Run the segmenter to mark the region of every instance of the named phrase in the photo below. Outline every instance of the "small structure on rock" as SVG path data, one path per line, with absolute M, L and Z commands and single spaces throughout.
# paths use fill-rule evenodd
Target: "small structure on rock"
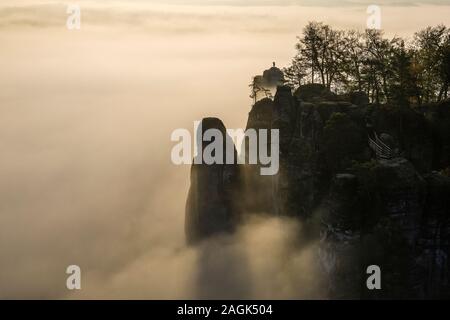
M 263 75 L 258 75 L 254 77 L 252 82 L 250 85 L 252 91 L 250 97 L 254 99 L 254 103 L 262 99 L 267 98 L 273 99 L 275 93 L 278 86 L 284 85 L 285 81 L 283 71 L 276 67 L 276 65 L 273 61 L 273 66 L 263 72 Z

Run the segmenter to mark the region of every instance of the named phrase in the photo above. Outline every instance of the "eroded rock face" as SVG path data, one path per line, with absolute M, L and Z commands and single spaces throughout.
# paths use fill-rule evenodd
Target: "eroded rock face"
M 432 128 L 433 140 L 433 169 L 448 168 L 450 173 L 450 98 L 433 105 L 425 106 L 423 109 L 425 116 L 430 123 Z
M 340 99 L 348 101 L 355 105 L 361 106 L 365 106 L 369 104 L 369 99 L 366 93 L 365 92 L 355 91 L 348 94 L 346 94 L 339 96 Z
M 314 163 L 311 158 L 314 151 L 315 138 L 311 137 L 315 135 L 309 131 L 314 129 L 318 115 L 311 115 L 314 118 L 312 127 L 304 128 L 308 123 L 301 118 L 305 115 L 302 106 L 302 102 L 296 97 L 291 94 L 291 89 L 286 86 L 278 87 L 274 102 L 274 114 L 272 122 L 272 128 L 279 129 L 280 133 L 280 168 L 278 174 L 274 176 L 273 191 L 274 213 L 278 215 L 306 218 L 311 213 L 314 197 Z
M 191 175 L 191 184 L 186 211 L 186 232 L 190 243 L 213 234 L 233 230 L 238 217 L 246 213 L 262 212 L 299 218 L 307 228 L 319 230 L 320 242 L 317 258 L 328 281 L 327 294 L 332 298 L 361 298 L 378 299 L 401 298 L 450 298 L 450 184 L 448 158 L 448 101 L 426 111 L 426 116 L 414 110 L 402 110 L 391 107 L 376 107 L 368 104 L 363 94 L 336 96 L 320 85 L 310 85 L 299 88 L 293 96 L 288 86 L 278 86 L 274 100 L 264 99 L 254 105 L 249 115 L 247 129 L 279 129 L 280 163 L 279 172 L 274 176 L 260 176 L 260 165 L 246 165 L 242 176 L 238 165 L 193 165 Z M 365 140 L 374 131 L 393 149 L 399 150 L 393 159 L 377 160 Z M 366 268 L 370 265 L 379 265 L 382 271 L 382 290 L 368 290 L 366 286 Z M 219 119 L 205 120 L 205 127 L 225 129 Z M 330 159 L 338 159 L 341 165 L 337 166 Z M 245 204 L 244 212 L 239 208 L 239 204 Z M 443 172 L 431 172 L 432 167 Z
M 414 298 L 415 249 L 420 233 L 420 225 L 422 210 L 424 183 L 410 162 L 402 158 L 380 161 L 371 168 L 373 174 L 369 182 L 377 181 L 374 187 L 363 185 L 369 181 L 365 181 L 357 174 L 338 174 L 333 180 L 322 218 L 326 226 L 323 230 L 322 247 L 322 262 L 330 280 L 330 293 L 332 297 L 343 298 Z M 370 291 L 365 287 L 366 267 L 373 264 L 379 266 L 383 272 L 383 290 Z M 330 264 L 330 256 L 334 256 L 334 263 Z M 364 190 L 369 190 L 373 194 L 367 195 Z
M 262 166 L 258 158 L 256 164 L 251 164 L 249 161 L 249 148 L 247 143 L 246 146 L 246 160 L 244 168 L 244 172 L 245 208 L 247 212 L 273 214 L 273 177 L 269 175 L 262 175 L 260 170 Z M 257 102 L 252 108 L 249 114 L 246 130 L 253 129 L 259 132 L 259 130 L 267 130 L 268 134 L 267 145 L 267 150 L 270 150 L 271 137 L 270 136 L 270 131 L 272 127 L 272 123 L 274 104 L 268 97 Z M 258 143 L 259 146 L 259 137 L 257 137 Z
M 225 164 L 193 164 L 191 168 L 190 187 L 186 204 L 185 225 L 186 238 L 188 243 L 195 243 L 203 239 L 216 234 L 233 231 L 241 213 L 240 206 L 241 201 L 240 194 L 241 185 L 240 178 L 240 169 L 237 163 L 233 164 L 226 164 L 225 159 L 227 150 L 224 143 L 223 154 Z M 209 129 L 218 129 L 227 139 L 231 139 L 226 133 L 225 125 L 218 118 L 206 118 L 202 120 L 202 127 L 203 133 Z M 204 150 L 207 145 L 213 142 L 204 142 L 200 149 Z M 235 155 L 233 159 L 236 159 L 236 151 L 233 147 Z
M 427 186 L 425 197 L 423 214 L 420 229 L 420 235 L 417 243 L 416 272 L 415 277 L 422 280 L 417 282 L 416 289 L 421 298 L 450 298 L 450 177 L 434 172 L 424 177 Z
M 378 132 L 383 132 L 390 135 L 394 140 L 398 142 L 402 155 L 409 160 L 420 173 L 431 172 L 433 165 L 433 158 L 435 157 L 433 149 L 433 132 L 431 124 L 423 114 L 411 108 L 403 108 L 396 106 L 382 106 L 374 109 L 368 116 L 371 122 Z
M 330 296 L 337 298 L 379 298 L 383 299 L 400 298 L 450 298 L 449 267 L 450 245 L 450 216 L 449 212 L 450 178 L 436 172 L 422 178 L 410 161 L 403 158 L 396 158 L 391 160 L 384 160 L 373 163 L 371 167 L 353 174 L 338 174 L 333 180 L 330 192 L 322 208 L 321 219 L 324 223 L 319 258 L 328 278 Z M 383 290 L 368 291 L 364 286 L 365 270 L 371 264 L 379 265 L 382 271 Z M 370 171 L 371 176 L 366 181 L 362 175 Z
M 314 83 L 315 84 L 308 84 L 300 86 L 295 92 L 295 96 L 299 99 L 303 101 L 313 102 L 322 100 L 323 101 L 334 101 L 338 99 L 337 95 L 333 93 L 324 86 L 322 84 L 318 84 Z

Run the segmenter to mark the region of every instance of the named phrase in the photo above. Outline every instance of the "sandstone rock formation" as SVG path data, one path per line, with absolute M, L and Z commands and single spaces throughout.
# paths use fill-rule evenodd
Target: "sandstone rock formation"
M 280 129 L 280 170 L 275 176 L 259 176 L 259 164 L 240 166 L 234 165 L 192 165 L 191 183 L 186 212 L 186 231 L 189 241 L 193 242 L 215 233 L 232 230 L 239 216 L 248 213 L 261 212 L 300 219 L 321 233 L 309 235 L 321 240 L 317 256 L 327 278 L 329 296 L 335 298 L 450 298 L 450 130 L 450 105 L 449 100 L 423 109 L 404 109 L 393 106 L 371 106 L 362 92 L 337 96 L 322 86 L 314 84 L 300 87 L 294 94 L 288 86 L 278 86 L 274 100 L 267 98 L 255 103 L 249 115 L 247 129 Z M 370 291 L 365 287 L 366 267 L 373 263 L 382 268 L 383 290 Z M 389 148 L 396 150 L 390 157 L 381 160 L 369 146 L 368 137 L 376 133 Z M 224 130 L 223 124 L 218 119 L 204 119 L 205 127 L 215 127 Z M 318 220 L 321 226 L 312 226 Z
M 265 176 L 260 174 L 261 163 L 259 161 L 255 164 L 249 163 L 249 147 L 246 143 L 246 163 L 243 171 L 244 175 L 244 186 L 245 196 L 244 198 L 246 211 L 254 213 L 273 213 L 273 177 L 269 175 Z M 266 98 L 255 103 L 249 114 L 246 130 L 250 129 L 261 130 L 259 129 L 271 131 L 272 126 L 272 121 L 274 105 L 273 100 Z M 267 150 L 271 150 L 269 146 L 271 142 L 270 135 L 267 144 Z
M 185 228 L 186 236 L 188 243 L 195 243 L 209 236 L 225 232 L 231 232 L 234 228 L 240 216 L 240 204 L 241 206 L 240 192 L 241 184 L 240 169 L 237 163 L 231 164 L 226 164 L 225 160 L 227 151 L 224 143 L 223 154 L 224 159 L 223 164 L 193 164 L 191 168 L 190 187 L 186 205 Z M 204 118 L 202 121 L 202 134 L 209 129 L 218 129 L 224 136 L 230 139 L 222 122 L 216 118 Z M 198 149 L 203 151 L 209 143 L 205 141 Z M 236 155 L 236 149 L 232 150 Z

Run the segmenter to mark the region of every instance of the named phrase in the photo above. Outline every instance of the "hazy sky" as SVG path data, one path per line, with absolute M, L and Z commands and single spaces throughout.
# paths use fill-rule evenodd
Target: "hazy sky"
M 369 4 L 378 4 L 381 9 L 382 27 L 388 35 L 410 35 L 419 28 L 440 23 L 448 24 L 450 9 L 450 0 L 394 1 L 371 1 L 361 0 L 349 1 L 325 0 L 321 1 L 295 0 L 268 1 L 260 0 L 249 1 L 227 0 L 193 0 L 185 1 L 133 0 L 129 1 L 111 0 L 51 1 L 13 0 L 0 0 L 0 28 L 13 28 L 17 31 L 21 27 L 33 27 L 37 33 L 42 28 L 54 27 L 59 30 L 65 28 L 66 12 L 67 4 L 80 4 L 84 31 L 103 28 L 112 32 L 117 30 L 122 31 L 130 29 L 147 33 L 165 34 L 178 33 L 229 33 L 236 37 L 243 32 L 250 33 L 276 33 L 280 36 L 294 36 L 300 33 L 301 29 L 308 21 L 319 20 L 337 27 L 346 28 L 365 29 L 368 15 L 366 11 Z
M 289 250 L 290 236 L 297 228 L 290 223 L 274 220 L 256 223 L 254 228 L 244 227 L 235 238 L 211 243 L 197 251 L 184 247 L 184 205 L 189 182 L 189 166 L 176 167 L 170 163 L 170 132 L 179 127 L 191 128 L 192 122 L 206 116 L 218 116 L 231 129 L 245 126 L 251 104 L 248 85 L 253 75 L 260 73 L 274 61 L 285 66 L 294 53 L 295 38 L 309 20 L 319 20 L 340 28 L 365 28 L 367 4 L 373 1 L 144 1 L 58 1 L 0 0 L 0 297 L 49 298 L 81 297 L 98 298 L 172 298 L 227 294 L 248 297 L 311 297 L 316 277 L 309 265 L 311 250 Z M 449 24 L 450 1 L 380 1 L 398 5 L 382 5 L 382 25 L 387 34 L 408 36 L 423 27 L 440 23 Z M 74 293 L 65 288 L 65 268 L 70 264 L 78 264 L 82 269 L 82 291 Z M 81 31 L 66 30 L 66 3 L 80 3 L 82 12 Z M 252 275 L 252 282 L 241 281 L 247 269 Z M 242 272 L 225 273 L 237 267 Z M 202 269 L 208 277 L 199 280 Z
M 422 4 L 431 4 L 448 5 L 450 0 L 380 0 L 376 1 L 370 0 L 165 0 L 167 1 L 159 0 L 137 0 L 142 2 L 159 3 L 188 4 L 213 5 L 225 5 L 248 6 L 263 6 L 267 5 L 288 6 L 296 5 L 303 6 L 357 6 L 373 4 L 387 5 L 402 6 L 406 6 Z
M 437 4 L 442 5 L 449 4 L 449 0 L 380 0 L 376 1 L 370 0 L 132 0 L 132 2 L 155 4 L 154 3 L 164 4 L 187 5 L 225 5 L 248 6 L 254 6 L 277 5 L 290 6 L 294 5 L 305 6 L 354 6 L 374 4 L 404 6 L 423 4 Z M 120 2 L 124 0 L 97 0 L 97 2 L 109 3 L 114 2 Z M 4 2 L 16 2 L 20 1 L 25 2 L 37 2 L 32 0 L 14 0 L 16 1 L 7 0 Z M 71 1 L 71 3 L 76 3 L 81 1 Z M 50 1 L 39 1 L 42 2 L 52 2 Z

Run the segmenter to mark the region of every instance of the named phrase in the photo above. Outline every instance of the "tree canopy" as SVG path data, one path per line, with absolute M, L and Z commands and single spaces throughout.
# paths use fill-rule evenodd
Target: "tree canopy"
M 380 30 L 368 29 L 363 32 L 352 30 L 335 30 L 328 25 L 318 22 L 310 22 L 305 27 L 296 44 L 297 52 L 290 65 L 284 70 L 287 83 L 295 88 L 303 84 L 312 83 L 319 83 L 331 90 L 338 92 L 360 91 L 366 93 L 372 103 L 384 103 L 395 102 L 403 105 L 418 104 L 440 101 L 447 98 L 450 81 L 450 29 L 443 25 L 429 27 L 414 34 L 413 38 L 409 42 L 396 36 L 388 40 Z

